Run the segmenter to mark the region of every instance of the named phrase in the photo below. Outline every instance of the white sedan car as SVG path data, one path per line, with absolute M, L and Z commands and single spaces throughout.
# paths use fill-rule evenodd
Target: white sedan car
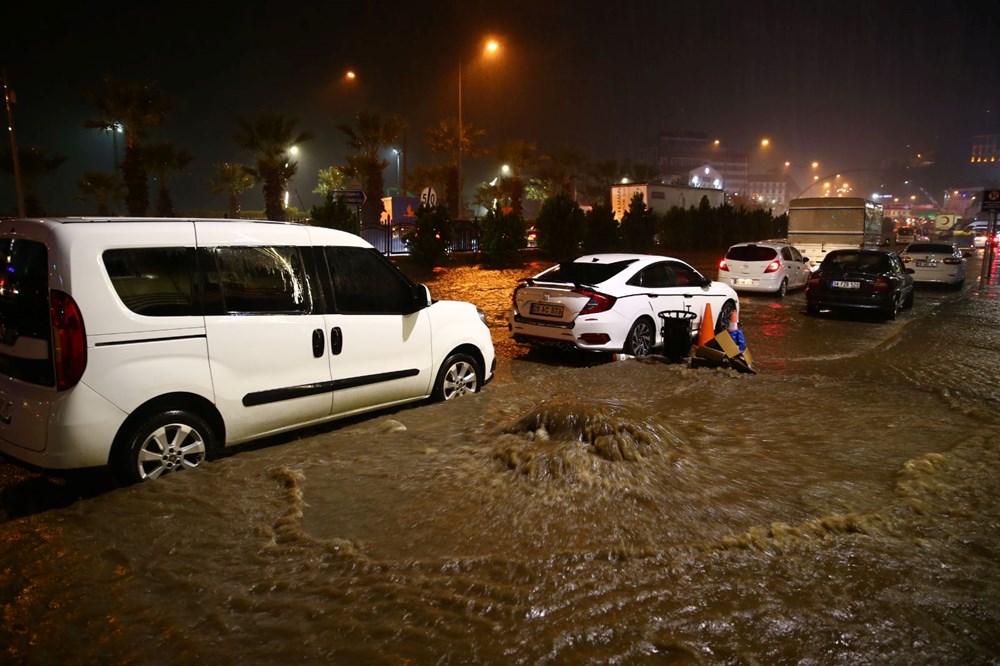
M 622 352 L 635 356 L 646 356 L 655 348 L 663 348 L 665 322 L 682 320 L 689 326 L 692 337 L 697 336 L 707 307 L 712 314 L 713 330 L 719 332 L 726 329 L 732 314 L 739 310 L 739 296 L 730 286 L 708 279 L 687 263 L 672 257 L 636 254 L 592 254 L 553 266 L 531 278 L 524 279 L 514 290 L 509 326 L 515 341 L 540 345 L 555 345 L 589 351 Z
M 958 288 L 964 284 L 965 278 L 965 262 L 962 253 L 954 243 L 945 241 L 921 241 L 911 243 L 899 254 L 905 266 L 914 270 L 913 278 L 915 282 L 924 282 L 948 284 Z

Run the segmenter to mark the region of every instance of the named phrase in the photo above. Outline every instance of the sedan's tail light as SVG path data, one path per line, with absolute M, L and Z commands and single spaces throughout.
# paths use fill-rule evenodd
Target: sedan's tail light
M 764 273 L 770 273 L 775 272 L 779 270 L 781 266 L 780 260 L 776 260 L 771 262 L 765 269 Z
M 589 298 L 589 300 L 580 312 L 580 315 L 591 314 L 607 311 L 611 309 L 616 302 L 616 298 L 592 290 L 584 289 L 579 289 L 574 292 Z
M 891 285 L 890 281 L 886 278 L 882 277 L 877 277 L 874 283 L 874 291 L 877 293 L 883 293 L 887 292 L 891 290 Z
M 80 380 L 87 364 L 87 355 L 86 336 L 83 319 L 79 308 L 71 296 L 58 290 L 51 290 L 50 295 L 50 312 L 52 331 L 53 356 L 57 390 L 66 390 L 75 386 Z

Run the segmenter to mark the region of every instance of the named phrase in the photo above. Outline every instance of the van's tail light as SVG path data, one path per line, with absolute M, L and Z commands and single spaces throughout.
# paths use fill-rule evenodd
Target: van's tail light
M 50 313 L 52 329 L 52 342 L 57 390 L 66 390 L 72 388 L 80 381 L 87 364 L 86 336 L 82 314 L 72 297 L 62 291 L 52 290 L 50 294 Z
M 587 297 L 590 299 L 585 305 L 579 315 L 592 314 L 602 312 L 609 310 L 615 305 L 616 298 L 592 290 L 584 289 L 579 289 L 574 292 Z
M 877 293 L 884 293 L 890 291 L 891 287 L 890 281 L 886 278 L 882 277 L 877 277 L 874 283 L 874 291 Z
M 780 260 L 776 260 L 769 263 L 764 272 L 765 273 L 770 273 L 775 272 L 779 270 L 781 266 Z

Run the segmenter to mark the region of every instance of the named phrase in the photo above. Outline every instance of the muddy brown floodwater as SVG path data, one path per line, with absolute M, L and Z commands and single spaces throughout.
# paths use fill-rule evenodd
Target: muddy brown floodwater
M 533 351 L 509 342 L 503 321 L 515 279 L 538 270 L 537 266 L 506 272 L 455 266 L 426 278 L 434 296 L 475 301 L 489 313 L 500 360 L 496 379 L 476 396 L 369 416 L 240 451 L 197 470 L 13 518 L 0 525 L 3 654 L 9 663 L 210 663 L 469 664 L 1000 664 L 1000 444 L 997 385 L 1000 376 L 1000 286 L 970 281 L 962 291 L 919 288 L 914 309 L 892 322 L 804 314 L 804 295 L 743 297 L 742 323 L 759 374 L 672 364 L 657 356 L 616 362 L 604 357 Z M 968 272 L 978 274 L 979 258 L 971 257 Z M 712 276 L 710 257 L 699 266 Z

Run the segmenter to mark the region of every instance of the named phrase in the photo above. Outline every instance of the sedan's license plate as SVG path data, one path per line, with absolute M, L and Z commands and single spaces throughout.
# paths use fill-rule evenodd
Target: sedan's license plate
M 530 314 L 551 317 L 562 317 L 564 312 L 564 305 L 541 303 L 531 303 L 529 310 Z
M 835 280 L 831 282 L 831 286 L 835 288 L 856 289 L 860 289 L 860 282 L 854 281 L 845 281 Z
M 753 286 L 756 284 L 756 280 L 748 278 L 736 278 L 736 285 L 741 286 Z

